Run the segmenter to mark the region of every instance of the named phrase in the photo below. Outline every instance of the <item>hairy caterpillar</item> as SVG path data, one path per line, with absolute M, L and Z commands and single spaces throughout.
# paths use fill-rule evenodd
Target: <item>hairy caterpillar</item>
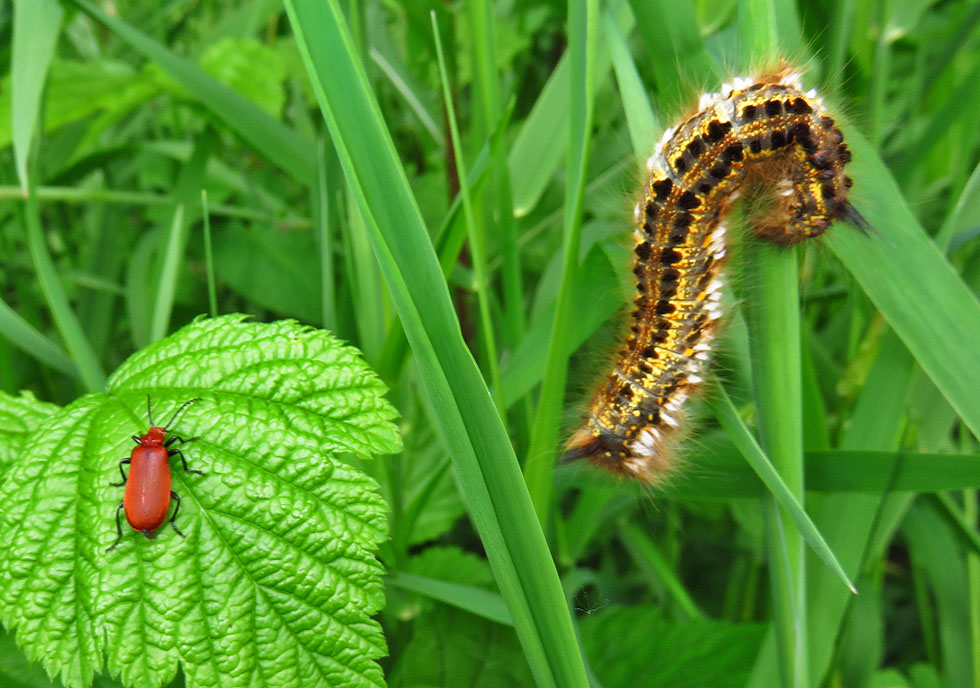
M 585 425 L 570 438 L 564 460 L 584 458 L 603 468 L 650 483 L 668 472 L 672 447 L 683 420 L 683 403 L 700 387 L 719 322 L 722 279 L 727 247 L 725 219 L 742 190 L 765 191 L 766 212 L 752 219 L 753 234 L 787 246 L 824 233 L 833 220 L 844 220 L 864 230 L 868 224 L 846 198 L 852 181 L 843 172 L 851 157 L 840 132 L 815 90 L 803 92 L 800 76 L 785 65 L 756 78 L 737 78 L 723 85 L 721 92 L 702 95 L 697 112 L 666 132 L 647 165 L 651 177 L 635 210 L 634 268 L 636 291 L 629 335 L 613 369 L 589 404 Z

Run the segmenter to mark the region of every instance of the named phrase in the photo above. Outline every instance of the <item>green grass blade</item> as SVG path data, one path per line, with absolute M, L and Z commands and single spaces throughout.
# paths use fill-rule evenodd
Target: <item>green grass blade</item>
M 967 687 L 974 685 L 968 612 L 970 604 L 967 593 L 966 568 L 959 543 L 953 531 L 931 505 L 916 501 L 903 523 L 902 530 L 910 551 L 910 557 L 917 576 L 922 576 L 923 596 L 918 601 L 921 611 L 927 610 L 935 615 L 925 632 L 935 630 L 935 664 L 942 667 L 946 685 Z
M 23 196 L 28 193 L 28 163 L 34 131 L 38 124 L 42 92 L 58 36 L 64 9 L 57 0 L 13 0 L 14 15 L 11 58 L 10 87 L 12 96 L 11 129 L 16 171 Z
M 32 140 L 38 123 L 42 90 L 53 53 L 63 13 L 60 4 L 51 0 L 32 1 L 18 0 L 15 5 L 11 75 L 12 102 L 11 123 L 16 167 L 22 193 L 26 198 L 23 213 L 27 244 L 40 285 L 53 318 L 83 383 L 89 391 L 101 390 L 104 384 L 104 374 L 95 353 L 70 305 L 48 251 L 41 223 L 38 199 L 29 167 Z M 40 345 L 39 354 L 57 367 L 71 369 L 55 346 L 43 344 L 44 339 L 12 312 L 5 318 L 7 331 L 23 343 L 33 341 Z
M 845 584 L 856 595 L 856 590 L 826 541 L 807 514 L 800 502 L 793 494 L 740 418 L 726 391 L 719 385 L 715 385 L 710 403 L 720 423 L 738 448 L 742 455 L 766 486 L 773 497 L 790 517 L 804 539 L 814 552 Z
M 209 314 L 213 319 L 218 316 L 215 278 L 210 220 L 210 213 L 206 189 L 201 189 L 201 201 L 203 224 L 203 238 L 205 258 L 206 278 L 208 292 Z
M 190 220 L 185 210 L 195 207 L 195 202 L 199 196 L 214 134 L 212 130 L 206 130 L 199 139 L 189 160 L 182 170 L 176 187 L 175 206 L 165 244 L 159 277 L 154 289 L 154 300 L 150 325 L 150 341 L 157 341 L 167 335 L 181 267 L 186 259 L 186 246 L 188 237 Z
M 440 146 L 445 144 L 444 138 L 433 116 L 422 102 L 421 97 L 416 92 L 419 88 L 411 82 L 411 78 L 400 66 L 395 64 L 385 55 L 380 52 L 377 48 L 372 46 L 369 51 L 370 58 L 381 70 L 404 99 L 425 129 Z
M 449 582 L 403 572 L 392 572 L 386 579 L 388 583 L 404 589 L 416 592 L 457 607 L 471 613 L 504 625 L 513 626 L 513 621 L 503 599 L 498 595 L 481 588 Z
M 760 444 L 796 502 L 802 505 L 804 498 L 803 430 L 800 306 L 798 287 L 797 251 L 750 238 L 743 253 L 745 273 L 754 276 L 748 289 L 745 311 L 749 334 L 753 394 L 759 417 Z M 806 547 L 800 531 L 784 527 L 794 514 L 770 498 L 763 501 L 773 601 L 773 623 L 781 681 L 784 687 L 804 688 L 808 680 L 808 655 L 806 613 Z M 765 63 L 778 56 L 780 36 L 776 6 L 769 0 L 739 0 L 738 7 L 740 46 L 739 56 L 745 68 L 761 60 Z
M 385 335 L 386 323 L 384 302 L 385 298 L 384 288 L 381 283 L 377 260 L 365 228 L 366 219 L 364 213 L 356 203 L 347 202 L 348 219 L 344 226 L 345 236 L 345 256 L 348 260 L 346 274 L 350 276 L 352 287 L 351 298 L 356 316 L 355 324 L 358 335 L 358 340 L 367 360 L 372 363 L 379 358 Z M 352 195 L 348 189 L 348 198 Z
M 744 270 L 754 277 L 746 304 L 746 317 L 749 327 L 754 396 L 759 415 L 759 432 L 762 446 L 793 496 L 799 501 L 803 500 L 804 482 L 802 443 L 802 398 L 798 280 L 795 250 L 751 240 L 746 243 Z M 803 686 L 806 674 L 804 606 L 802 583 L 805 578 L 803 541 L 799 533 L 772 523 L 768 533 L 770 544 L 770 567 L 779 580 L 774 583 L 775 620 L 784 683 L 788 686 Z M 788 512 L 770 509 L 770 518 L 781 522 L 791 517 Z
M 956 535 L 972 550 L 972 554 L 980 553 L 980 536 L 973 521 L 968 519 L 959 506 L 948 494 L 939 493 L 928 496 L 935 510 L 947 523 Z
M 541 686 L 585 686 L 586 675 L 556 570 L 521 477 L 514 452 L 476 364 L 463 342 L 446 284 L 416 204 L 351 39 L 341 9 L 335 1 L 287 0 L 287 12 L 336 148 L 363 216 L 370 241 L 415 357 L 423 389 L 439 421 L 437 429 L 454 462 L 457 477 L 535 678 Z
M 58 201 L 82 205 L 95 202 L 115 204 L 129 204 L 151 206 L 173 206 L 173 194 L 104 189 L 98 189 L 52 186 L 41 186 L 36 188 L 35 193 L 40 201 Z M 220 203 L 210 205 L 210 212 L 215 215 L 245 220 L 277 226 L 284 229 L 305 229 L 311 226 L 310 220 L 295 215 L 288 217 L 234 205 Z M 22 195 L 18 186 L 0 186 L 0 201 L 13 199 L 22 200 Z
M 27 242 L 38 281 L 49 309 L 67 350 L 78 370 L 79 376 L 86 390 L 93 392 L 103 390 L 105 382 L 105 376 L 100 363 L 73 310 L 59 279 L 56 269 L 48 251 L 42 227 L 37 198 L 32 189 L 24 203 L 23 214 Z
M 702 619 L 706 617 L 691 597 L 673 569 L 658 549 L 647 533 L 635 524 L 624 523 L 619 526 L 620 539 L 631 556 L 648 579 L 658 580 L 664 585 L 677 606 L 682 610 L 687 619 Z
M 856 180 L 855 195 L 861 211 L 874 229 L 868 236 L 845 229 L 828 233 L 827 243 L 847 267 L 944 396 L 975 435 L 980 435 L 980 366 L 976 365 L 976 350 L 965 343 L 980 342 L 980 305 L 975 296 L 914 218 L 893 179 L 868 141 L 849 126 L 845 136 L 854 152 L 853 175 Z M 910 288 L 909 279 L 914 277 L 914 288 Z
M 634 154 L 640 161 L 651 153 L 658 133 L 662 128 L 651 107 L 642 81 L 629 50 L 629 46 L 613 15 L 609 9 L 605 8 L 602 13 L 602 29 L 610 54 L 626 117 Z
M 436 16 L 434 11 L 430 13 L 442 86 L 444 102 L 448 120 L 459 186 L 468 238 L 468 243 L 476 280 L 475 289 L 477 295 L 481 330 L 486 357 L 485 364 L 490 381 L 490 388 L 495 399 L 499 403 L 501 396 L 501 390 L 496 343 L 494 337 L 495 330 L 490 316 L 489 285 L 485 244 L 482 233 L 478 232 L 463 151 L 463 144 L 459 133 Z
M 583 201 L 593 114 L 594 60 L 599 17 L 597 0 L 581 3 L 572 0 L 569 4 L 569 59 L 571 84 L 569 105 L 570 119 L 569 159 L 566 179 L 561 284 L 557 299 L 544 375 L 534 417 L 525 468 L 525 480 L 541 524 L 546 523 L 550 509 L 554 463 L 567 376 L 568 358 L 565 347 L 575 308 L 573 301 L 578 265 Z
M 589 286 L 596 284 L 616 284 L 617 277 L 606 254 L 598 247 L 593 247 L 579 268 L 573 301 L 577 306 L 576 317 L 572 320 L 564 345 L 566 357 L 570 355 L 607 320 L 622 309 L 624 297 L 618 289 L 605 289 L 596 294 Z M 554 318 L 554 305 L 550 305 L 527 330 L 521 343 L 508 359 L 501 372 L 503 392 L 503 406 L 507 408 L 536 386 L 542 377 L 548 352 L 549 335 Z
M 980 216 L 980 163 L 974 169 L 957 201 L 954 209 L 947 217 L 936 236 L 936 243 L 942 249 L 950 247 L 952 242 L 960 244 L 975 236 L 976 229 L 976 218 Z M 952 248 L 958 247 L 954 244 Z
M 661 101 L 672 107 L 679 105 L 679 101 L 690 96 L 689 89 L 692 79 L 695 84 L 718 73 L 718 68 L 708 52 L 701 34 L 693 3 L 650 2 L 646 0 L 630 0 L 630 5 L 636 18 L 637 27 L 649 57 L 649 66 L 653 73 L 653 80 L 663 97 Z
M 178 203 L 174 210 L 166 240 L 163 257 L 163 265 L 158 282 L 154 291 L 154 299 L 150 327 L 150 342 L 155 341 L 164 337 L 167 333 L 176 287 L 179 263 L 183 255 L 182 247 L 185 239 L 186 225 L 184 218 L 184 203 Z
M 883 336 L 880 351 L 849 419 L 849 426 L 840 441 L 842 451 L 883 449 L 897 449 L 905 415 L 905 402 L 914 365 L 910 355 L 892 331 Z M 902 456 L 900 474 L 895 474 L 896 455 L 882 462 L 878 486 L 869 489 L 867 494 L 827 494 L 814 498 L 807 507 L 847 571 L 854 577 L 858 576 L 881 509 L 889 500 L 883 496 L 894 475 L 893 490 L 898 490 L 902 473 L 909 470 L 913 482 L 902 489 L 926 489 L 927 482 L 915 482 L 918 477 L 931 471 L 928 460 L 919 466 L 919 476 L 910 470 L 914 462 L 907 454 Z M 811 682 L 819 683 L 835 651 L 835 642 L 851 597 L 823 567 L 814 567 L 808 580 L 810 637 Z M 854 467 L 836 472 L 842 477 L 867 469 L 873 461 L 869 459 L 854 461 Z M 953 474 L 950 466 L 935 462 L 935 474 Z M 807 468 L 817 469 L 819 461 L 808 457 Z M 819 480 L 819 474 L 811 476 L 808 471 L 807 486 Z
M 761 57 L 768 56 L 772 53 L 777 40 L 775 7 L 772 2 L 755 0 L 738 0 L 738 24 L 741 49 L 741 56 Z
M 569 139 L 570 113 L 568 106 L 570 95 L 570 56 L 566 53 L 558 62 L 514 141 L 508 158 L 512 185 L 514 214 L 518 217 L 526 215 L 533 210 L 567 151 L 566 143 Z M 598 49 L 594 58 L 594 83 L 602 83 L 609 68 L 610 64 L 607 50 Z M 612 8 L 619 22 L 619 28 L 627 34 L 633 27 L 632 14 L 623 11 L 624 3 L 614 2 Z
M 542 90 L 529 115 L 525 120 L 508 154 L 515 216 L 522 217 L 533 210 L 560 161 L 568 138 L 569 121 L 566 106 L 569 101 L 570 88 L 569 61 L 567 53 L 561 59 Z
M 334 177 L 339 175 L 331 174 L 337 163 L 332 147 L 326 140 L 320 139 L 318 146 L 318 169 L 317 182 L 310 193 L 312 197 L 314 230 L 317 236 L 320 259 L 321 299 L 322 323 L 324 328 L 337 332 L 337 302 L 335 285 L 334 252 L 334 237 L 339 211 L 337 207 L 337 200 L 333 196 L 337 191 Z
M 78 372 L 71 360 L 60 347 L 49 339 L 23 318 L 4 301 L 0 298 L 0 334 L 13 344 L 39 361 L 71 376 L 77 376 Z
M 882 451 L 864 451 L 843 449 L 834 451 L 807 452 L 807 486 L 815 491 L 834 492 L 862 492 L 871 494 L 891 492 L 936 492 L 980 487 L 980 456 L 973 454 L 905 453 Z

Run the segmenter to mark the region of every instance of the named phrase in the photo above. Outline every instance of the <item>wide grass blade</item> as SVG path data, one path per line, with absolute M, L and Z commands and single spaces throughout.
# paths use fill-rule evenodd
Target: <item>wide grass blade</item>
M 166 336 L 171 314 L 176 287 L 179 262 L 183 253 L 182 249 L 186 239 L 185 207 L 183 203 L 178 203 L 175 208 L 166 239 L 163 255 L 163 265 L 157 286 L 154 290 L 154 304 L 151 316 L 149 342 L 156 341 Z
M 4 301 L 0 298 L 0 335 L 22 350 L 34 357 L 39 361 L 71 376 L 77 376 L 78 372 L 72 362 L 60 347 L 49 339 L 28 322 Z
M 27 242 L 36 274 L 47 304 L 67 350 L 78 370 L 79 376 L 86 390 L 92 392 L 101 391 L 105 383 L 105 376 L 100 363 L 68 299 L 45 241 L 37 196 L 30 190 L 23 209 L 23 215 Z M 34 186 L 31 179 L 29 185 Z
M 559 61 L 541 92 L 531 111 L 523 123 L 512 146 L 508 157 L 513 194 L 514 213 L 518 218 L 527 215 L 535 208 L 567 149 L 565 143 L 569 140 L 570 112 L 568 106 L 570 95 L 570 56 L 567 52 Z M 607 51 L 602 49 L 600 40 L 594 59 L 594 81 L 599 84 L 604 80 L 610 66 L 610 59 Z M 625 2 L 612 2 L 609 8 L 617 18 L 619 29 L 626 34 L 633 28 L 633 16 L 623 9 Z
M 365 224 L 374 251 L 415 357 L 423 389 L 439 421 L 437 429 L 454 462 L 456 474 L 536 681 L 543 686 L 586 686 L 585 671 L 555 567 L 520 474 L 514 452 L 479 371 L 462 338 L 446 284 L 415 201 L 339 7 L 336 1 L 286 0 L 287 11 L 329 129 Z
M 570 115 L 569 157 L 565 189 L 565 203 L 562 251 L 562 278 L 556 305 L 544 375 L 534 417 L 525 467 L 525 477 L 539 520 L 545 525 L 550 509 L 554 462 L 567 376 L 568 358 L 565 348 L 575 310 L 573 299 L 578 268 L 582 213 L 593 112 L 593 90 L 596 66 L 594 62 L 599 21 L 597 0 L 581 3 L 572 0 L 569 4 L 569 59 L 571 84 L 569 105 Z
M 745 272 L 755 276 L 747 291 L 745 312 L 749 335 L 753 393 L 758 414 L 760 444 L 791 495 L 802 506 L 804 497 L 803 430 L 800 306 L 798 286 L 797 251 L 757 240 L 746 241 L 743 254 Z M 806 612 L 806 551 L 801 531 L 785 527 L 794 514 L 772 498 L 763 501 L 773 604 L 773 621 L 781 681 L 784 688 L 803 688 L 807 683 L 808 659 Z M 780 36 L 775 5 L 768 0 L 740 0 L 738 10 L 741 57 L 746 66 L 761 59 L 770 62 L 777 54 Z
M 968 343 L 980 342 L 980 302 L 914 218 L 894 180 L 869 142 L 850 126 L 844 134 L 855 156 L 852 165 L 857 203 L 874 230 L 867 235 L 852 231 L 831 231 L 826 242 L 847 267 L 944 396 L 975 435 L 980 437 L 980 366 L 976 365 L 976 349 Z
M 28 163 L 34 131 L 38 123 L 42 93 L 64 11 L 58 0 L 15 0 L 12 43 L 10 85 L 12 95 L 11 128 L 16 170 L 22 194 L 26 195 L 28 191 Z
M 607 7 L 602 13 L 602 28 L 612 61 L 634 152 L 638 160 L 651 153 L 658 133 L 662 128 L 650 105 L 643 83 L 629 50 L 629 46 L 612 13 Z
M 796 251 L 756 241 L 746 242 L 745 269 L 755 279 L 746 301 L 746 316 L 749 332 L 754 397 L 759 416 L 760 443 L 791 494 L 801 503 L 804 495 L 804 480 L 802 434 L 802 395 L 798 282 Z M 770 569 L 773 580 L 774 619 L 783 685 L 803 688 L 806 672 L 806 642 L 803 539 L 799 532 L 785 527 L 792 514 L 777 506 L 775 501 L 766 501 L 765 506 Z

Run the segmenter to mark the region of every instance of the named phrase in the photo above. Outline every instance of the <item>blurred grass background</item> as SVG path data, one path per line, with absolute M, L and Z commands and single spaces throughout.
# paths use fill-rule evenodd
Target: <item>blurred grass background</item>
M 127 355 L 202 313 L 239 311 L 328 327 L 359 347 L 385 380 L 402 415 L 405 452 L 364 466 L 379 482 L 391 507 L 391 540 L 383 549 L 390 603 L 382 616 L 391 652 L 385 666 L 391 685 L 814 686 L 980 686 L 980 542 L 977 531 L 980 413 L 978 229 L 980 225 L 980 6 L 973 2 L 767 2 L 756 0 L 488 3 L 177 0 L 167 3 L 19 0 L 0 6 L 0 49 L 9 68 L 0 82 L 0 387 L 62 403 L 95 388 Z M 666 489 L 651 493 L 575 465 L 553 472 L 554 457 L 621 332 L 623 307 L 632 290 L 628 236 L 641 165 L 664 126 L 722 80 L 771 61 L 777 55 L 797 61 L 843 119 L 853 153 L 854 200 L 876 230 L 868 237 L 839 225 L 818 245 L 780 252 L 746 241 L 736 247 L 734 295 L 716 367 L 723 389 L 708 394 L 682 455 L 687 467 Z M 853 597 L 826 561 L 838 564 L 862 593 Z M 781 474 L 782 492 L 759 478 L 767 465 Z M 7 664 L 18 656 L 4 635 Z

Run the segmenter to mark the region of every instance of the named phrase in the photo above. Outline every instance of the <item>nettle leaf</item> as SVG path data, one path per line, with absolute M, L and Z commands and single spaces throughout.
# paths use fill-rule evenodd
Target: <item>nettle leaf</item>
M 414 617 L 412 638 L 401 651 L 390 677 L 390 685 L 396 688 L 426 688 L 436 686 L 467 686 L 471 688 L 484 688 L 533 686 L 534 682 L 514 629 L 419 595 L 422 612 Z M 496 591 L 493 575 L 486 560 L 454 547 L 431 547 L 408 560 L 405 571 L 448 582 L 454 582 Z
M 362 457 L 400 450 L 394 409 L 383 397 L 385 387 L 354 350 L 327 333 L 288 322 L 248 323 L 239 315 L 195 322 L 132 356 L 110 377 L 107 394 L 91 394 L 46 417 L 26 441 L 0 486 L 0 539 L 6 551 L 0 561 L 0 618 L 28 654 L 69 686 L 87 686 L 104 664 L 127 685 L 157 687 L 173 679 L 180 661 L 189 687 L 382 686 L 384 677 L 376 660 L 387 651 L 380 625 L 370 617 L 383 606 L 382 568 L 373 555 L 387 532 L 385 509 L 375 481 L 336 457 L 344 452 Z M 184 472 L 179 456 L 170 460 L 173 488 L 182 499 L 177 524 L 186 537 L 181 539 L 165 522 L 151 540 L 123 525 L 125 534 L 114 551 L 105 550 L 116 538 L 116 509 L 123 496 L 118 464 L 135 446 L 130 436 L 147 431 L 146 396 L 152 397 L 154 423 L 162 425 L 183 402 L 198 397 L 170 428 L 172 434 L 198 439 L 180 446 L 190 468 L 204 471 L 204 476 Z
M 25 390 L 17 397 L 9 395 L 0 391 L 0 477 L 16 457 L 20 455 L 27 437 L 44 423 L 48 417 L 60 409 L 56 405 L 37 400 L 31 392 Z
M 650 688 L 740 688 L 746 685 L 765 631 L 762 624 L 738 624 L 708 619 L 680 622 L 665 618 L 661 609 L 651 606 L 611 607 L 580 619 L 579 626 L 583 646 L 599 682 L 606 688 L 628 687 L 642 684 Z

